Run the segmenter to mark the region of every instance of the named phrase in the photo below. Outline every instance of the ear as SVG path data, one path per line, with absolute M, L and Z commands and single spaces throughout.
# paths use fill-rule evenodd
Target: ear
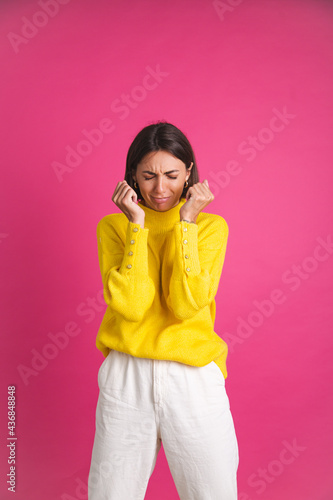
M 187 171 L 188 176 L 187 174 L 186 179 L 187 181 L 188 179 L 189 178 L 191 174 L 191 170 L 193 166 L 193 162 L 191 162 L 190 166 L 186 169 Z

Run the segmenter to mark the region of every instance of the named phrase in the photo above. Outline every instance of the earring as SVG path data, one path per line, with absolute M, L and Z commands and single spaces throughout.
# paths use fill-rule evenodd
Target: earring
M 187 188 L 188 186 L 188 182 L 187 179 L 184 185 L 184 188 Z
M 137 183 L 136 182 L 135 180 L 134 182 L 134 186 L 136 190 L 138 187 Z

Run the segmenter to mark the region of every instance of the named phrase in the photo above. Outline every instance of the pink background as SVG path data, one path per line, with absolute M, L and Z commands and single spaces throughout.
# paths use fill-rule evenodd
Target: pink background
M 217 8 L 208 0 L 130 1 L 54 0 L 45 2 L 19 0 L 1 3 L 2 123 L 1 211 L 3 215 L 0 228 L 2 326 L 1 331 L 1 474 L 0 499 L 12 498 L 3 476 L 9 472 L 7 441 L 7 385 L 16 385 L 17 435 L 16 460 L 17 500 L 84 500 L 94 434 L 95 412 L 98 394 L 97 371 L 104 358 L 94 344 L 105 306 L 101 299 L 102 286 L 97 257 L 96 224 L 101 217 L 117 210 L 110 198 L 117 182 L 123 179 L 127 149 L 137 132 L 145 125 L 164 118 L 186 132 L 197 156 L 201 181 L 207 177 L 216 198 L 206 211 L 223 215 L 231 229 L 226 258 L 217 298 L 216 332 L 229 343 L 227 388 L 240 447 L 239 500 L 329 500 L 333 499 L 332 364 L 332 202 L 332 112 L 333 2 L 321 0 L 227 0 Z M 172 500 L 178 496 L 162 449 L 145 498 Z M 35 371 L 32 364 L 36 352 L 48 356 Z M 52 336 L 65 331 L 63 348 L 56 348 Z M 86 137 L 95 128 L 102 127 L 102 133 Z M 24 379 L 18 370 L 32 370 Z M 157 70 L 161 76 L 146 76 Z M 80 152 L 74 159 L 71 148 Z

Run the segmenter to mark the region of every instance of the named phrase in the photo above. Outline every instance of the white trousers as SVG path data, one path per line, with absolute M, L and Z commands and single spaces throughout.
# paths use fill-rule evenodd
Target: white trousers
M 214 362 L 202 367 L 195 367 L 172 361 L 137 358 L 121 352 L 111 350 L 99 369 L 98 375 L 99 395 L 96 412 L 96 429 L 88 481 L 88 500 L 143 500 L 162 443 L 174 482 L 181 500 L 237 500 L 237 488 L 236 477 L 239 459 L 237 441 L 223 374 Z

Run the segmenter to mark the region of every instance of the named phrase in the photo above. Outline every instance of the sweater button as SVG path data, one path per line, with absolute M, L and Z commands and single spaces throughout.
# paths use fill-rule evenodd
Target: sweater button
M 186 271 L 189 272 L 190 272 L 190 268 L 186 268 Z
M 138 228 L 136 227 L 134 228 L 133 229 L 134 232 L 138 232 Z
M 131 240 L 130 243 L 130 244 L 134 244 L 135 242 L 135 240 Z
M 188 242 L 186 239 L 182 242 L 185 244 L 189 243 Z
M 130 256 L 134 255 L 133 254 L 133 252 L 131 251 L 127 254 Z
M 132 267 L 132 265 L 130 264 L 126 266 L 128 267 L 126 268 L 131 269 Z
M 189 257 L 189 255 L 186 254 L 185 257 L 187 260 Z
M 187 227 L 184 227 L 183 230 L 185 232 L 187 232 Z

